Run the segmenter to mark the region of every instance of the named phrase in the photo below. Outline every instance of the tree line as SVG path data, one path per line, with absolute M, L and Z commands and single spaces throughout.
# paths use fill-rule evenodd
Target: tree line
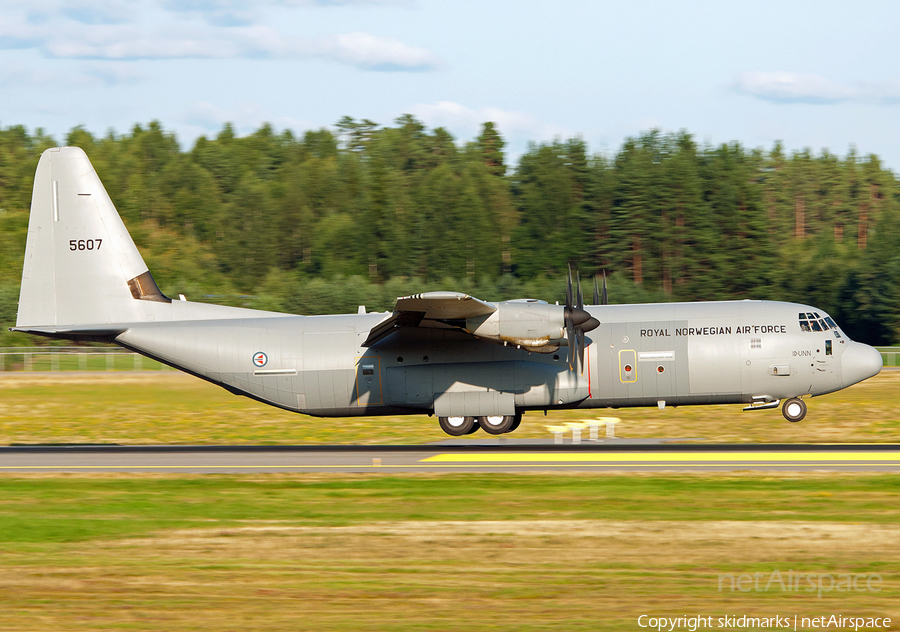
M 443 128 L 430 129 L 408 114 L 385 126 L 344 116 L 332 129 L 310 130 L 300 137 L 265 126 L 242 138 L 227 124 L 215 138 L 200 137 L 188 151 L 157 122 L 101 137 L 77 127 L 63 141 L 85 149 L 164 292 L 190 298 L 302 313 L 389 309 L 395 296 L 434 289 L 464 290 L 491 301 L 530 295 L 551 301 L 563 299 L 566 266 L 570 263 L 586 278 L 607 270 L 613 302 L 740 299 L 751 298 L 808 302 L 830 312 L 856 339 L 883 344 L 900 342 L 900 189 L 897 178 L 876 156 L 838 155 L 827 152 L 749 149 L 736 142 L 720 145 L 700 144 L 686 131 L 669 134 L 651 131 L 627 140 L 615 154 L 593 153 L 581 138 L 531 144 L 514 165 L 507 164 L 504 141 L 492 123 L 485 123 L 476 139 L 462 144 Z M 5 328 L 14 317 L 34 170 L 41 151 L 58 143 L 41 131 L 16 126 L 0 129 L 0 316 Z M 0 343 L 25 340 L 4 333 Z

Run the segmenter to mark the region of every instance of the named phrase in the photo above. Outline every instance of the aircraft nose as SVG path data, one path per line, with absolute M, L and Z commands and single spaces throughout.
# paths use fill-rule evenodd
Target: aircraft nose
M 874 376 L 879 373 L 883 365 L 881 354 L 873 347 L 858 342 L 849 342 L 841 357 L 841 366 L 843 382 L 843 386 L 846 387 Z

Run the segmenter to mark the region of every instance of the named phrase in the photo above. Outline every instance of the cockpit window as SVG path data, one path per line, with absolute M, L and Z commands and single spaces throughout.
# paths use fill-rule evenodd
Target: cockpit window
M 809 312 L 807 313 L 799 313 L 799 323 L 801 331 L 806 332 L 826 332 L 833 329 L 836 338 L 840 338 L 837 325 L 833 319 L 827 315 L 823 318 L 816 312 Z

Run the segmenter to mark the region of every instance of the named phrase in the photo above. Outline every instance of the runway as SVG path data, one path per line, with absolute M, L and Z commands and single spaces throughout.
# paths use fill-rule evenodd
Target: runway
M 481 472 L 666 472 L 811 471 L 900 472 L 900 444 L 658 444 L 609 442 L 577 445 L 503 444 L 494 439 L 494 443 L 438 444 L 410 446 L 97 446 L 13 446 L 0 448 L 0 473 L 33 472 L 57 472 L 258 473 L 295 472 L 396 473 Z

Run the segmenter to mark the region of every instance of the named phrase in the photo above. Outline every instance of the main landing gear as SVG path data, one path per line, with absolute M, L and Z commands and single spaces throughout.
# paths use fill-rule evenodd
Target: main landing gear
M 807 407 L 803 400 L 796 398 L 792 398 L 785 401 L 782 408 L 783 416 L 790 422 L 799 422 L 804 418 L 807 412 Z
M 447 434 L 453 436 L 462 436 L 474 433 L 480 428 L 489 434 L 494 435 L 504 434 L 513 431 L 519 427 L 522 417 L 521 412 L 514 415 L 474 417 L 470 416 L 438 417 L 441 429 Z

